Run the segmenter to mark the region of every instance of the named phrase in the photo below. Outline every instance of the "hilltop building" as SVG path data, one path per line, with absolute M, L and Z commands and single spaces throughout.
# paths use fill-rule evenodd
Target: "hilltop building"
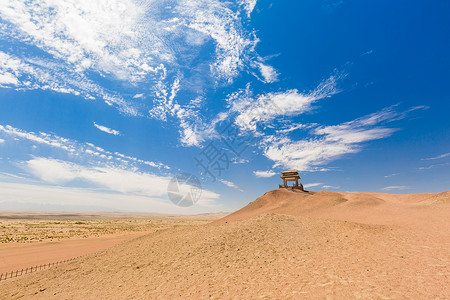
M 279 177 L 283 180 L 283 185 L 279 185 L 279 188 L 285 188 L 301 190 L 303 191 L 303 185 L 297 181 L 299 181 L 300 177 L 296 170 L 288 170 L 290 171 L 285 171 L 281 172 L 282 174 L 283 175 Z M 295 183 L 291 186 L 288 185 L 288 182 L 291 181 Z

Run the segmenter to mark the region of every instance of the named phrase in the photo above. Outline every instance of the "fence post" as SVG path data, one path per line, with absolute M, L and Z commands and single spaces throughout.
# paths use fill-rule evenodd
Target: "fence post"
M 23 269 L 19 270 L 4 273 L 0 273 L 0 281 L 8 279 L 8 274 L 10 278 L 17 277 L 23 275 L 25 270 L 25 274 L 31 273 L 34 271 L 45 269 L 46 267 L 50 268 L 49 267 L 72 261 L 82 256 L 77 257 L 54 262 L 42 265 L 38 265 Z

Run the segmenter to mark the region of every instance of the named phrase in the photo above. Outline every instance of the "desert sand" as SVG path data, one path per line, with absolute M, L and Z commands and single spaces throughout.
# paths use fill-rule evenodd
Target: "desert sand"
M 450 299 L 450 192 L 402 195 L 376 193 L 300 192 L 281 189 L 269 192 L 238 211 L 212 223 L 164 229 L 119 244 L 107 249 L 52 268 L 0 283 L 2 299 L 32 298 L 45 299 L 190 299 L 260 299 Z
M 130 239 L 164 229 L 176 227 L 203 224 L 224 216 L 226 214 L 212 214 L 185 216 L 179 215 L 136 214 L 114 213 L 70 213 L 48 212 L 0 212 L 0 274 L 42 265 L 71 259 L 100 251 Z

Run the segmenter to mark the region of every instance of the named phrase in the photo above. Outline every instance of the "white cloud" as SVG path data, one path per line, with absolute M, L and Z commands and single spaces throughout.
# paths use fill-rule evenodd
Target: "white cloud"
M 271 177 L 277 174 L 273 171 L 269 170 L 266 171 L 255 171 L 253 172 L 256 177 L 265 178 Z
M 258 0 L 239 0 L 239 4 L 242 6 L 243 6 L 247 13 L 247 17 L 250 18 L 250 16 L 254 9 L 256 5 L 257 1 Z
M 411 187 L 407 186 L 388 186 L 381 189 L 389 191 L 392 190 L 400 190 L 411 189 Z
M 161 85 L 160 91 L 156 93 L 156 97 L 154 100 L 155 105 L 149 112 L 150 117 L 163 121 L 167 121 L 168 116 L 175 117 L 179 123 L 179 132 L 181 145 L 186 146 L 199 146 L 214 129 L 211 126 L 203 121 L 202 117 L 198 110 L 205 100 L 203 97 L 199 96 L 193 99 L 185 105 L 180 105 L 176 99 L 180 86 L 181 78 L 176 78 L 168 90 L 165 85 Z
M 95 145 L 90 143 L 81 143 L 55 135 L 42 132 L 37 133 L 33 132 L 29 132 L 15 128 L 9 125 L 4 126 L 0 124 L 0 132 L 1 132 L 16 139 L 21 139 L 62 150 L 68 154 L 86 159 L 92 158 L 96 161 L 105 161 L 111 164 L 117 163 L 117 164 L 129 166 L 137 165 L 145 165 L 161 169 L 170 169 L 170 167 L 162 163 L 158 162 L 148 161 L 116 152 L 113 153 Z
M 99 130 L 109 134 L 116 135 L 116 136 L 120 134 L 120 132 L 116 130 L 112 129 L 102 125 L 99 125 L 94 122 L 93 121 L 94 126 L 99 129 Z
M 337 73 L 323 82 L 314 90 L 306 94 L 301 93 L 294 89 L 283 92 L 262 94 L 255 99 L 252 98 L 250 93 L 246 92 L 241 95 L 236 95 L 237 100 L 233 100 L 230 111 L 239 113 L 234 122 L 244 130 L 256 130 L 257 123 L 270 121 L 279 116 L 295 116 L 311 110 L 311 105 L 318 100 L 329 97 L 338 92 L 337 86 L 337 82 L 346 75 Z
M 83 75 L 68 69 L 64 66 L 47 61 L 43 61 L 35 58 L 25 61 L 13 55 L 0 51 L 0 87 L 13 87 L 19 90 L 34 90 L 36 89 L 49 90 L 60 93 L 69 94 L 82 97 L 89 100 L 99 98 L 103 100 L 108 104 L 117 106 L 121 111 L 131 115 L 137 115 L 137 111 L 119 96 L 112 94 L 90 80 Z
M 215 60 L 211 65 L 218 78 L 231 82 L 233 78 L 237 76 L 244 65 L 244 56 L 246 52 L 252 52 L 257 41 L 251 40 L 243 35 L 243 30 L 239 23 L 236 22 L 239 18 L 238 14 L 229 8 L 223 3 L 218 1 L 204 0 L 199 0 L 195 1 L 180 1 L 175 9 L 185 18 L 187 27 L 193 29 L 198 32 L 205 34 L 216 42 Z
M 240 158 L 236 157 L 238 158 L 234 159 L 232 163 L 235 164 L 244 164 L 249 163 L 249 160 L 247 159 Z
M 258 62 L 257 65 L 261 74 L 263 77 L 263 82 L 268 83 L 272 83 L 277 81 L 278 79 L 278 75 L 279 75 L 276 70 L 272 66 L 264 64 L 265 63 Z
M 8 179 L 26 179 L 25 177 L 14 174 L 9 173 L 5 172 L 0 172 L 0 178 L 5 179 L 5 178 Z
M 306 184 L 302 185 L 305 187 L 303 188 L 308 188 L 313 187 L 320 186 L 323 184 L 321 183 L 308 183 L 310 184 Z
M 370 55 L 374 53 L 374 49 L 370 49 L 372 50 L 369 50 L 359 56 L 365 56 Z
M 310 125 L 302 124 L 295 124 L 297 125 L 288 126 L 287 128 L 276 130 L 276 133 L 279 134 L 283 134 L 287 133 L 300 129 L 305 129 L 313 127 L 311 126 L 316 126 L 319 124 L 308 124 Z
M 92 166 L 88 167 L 70 162 L 53 159 L 39 157 L 28 161 L 23 164 L 23 168 L 28 172 L 38 178 L 48 183 L 55 184 L 65 184 L 69 182 L 80 181 L 87 183 L 95 187 L 104 189 L 114 192 L 118 192 L 129 195 L 135 195 L 151 197 L 160 197 L 167 194 L 167 187 L 171 178 L 167 176 L 160 176 L 135 170 L 125 169 L 110 167 Z M 217 199 L 219 195 L 205 189 L 202 193 L 203 200 L 199 200 L 199 204 L 210 203 L 213 199 Z
M 41 133 L 28 132 L 11 127 L 0 125 L 0 133 L 19 141 L 25 141 L 62 150 L 70 160 L 42 157 L 38 156 L 23 162 L 13 163 L 19 166 L 29 174 L 43 182 L 48 184 L 77 186 L 84 189 L 77 189 L 76 194 L 94 199 L 106 199 L 110 193 L 120 193 L 124 196 L 112 196 L 106 207 L 124 209 L 125 205 L 114 203 L 113 199 L 129 199 L 132 204 L 127 210 L 133 210 L 133 205 L 141 202 L 141 207 L 145 207 L 146 211 L 157 211 L 162 212 L 177 211 L 173 208 L 167 208 L 173 205 L 167 199 L 167 186 L 172 177 L 167 174 L 159 175 L 145 171 L 141 171 L 143 166 L 147 165 L 152 167 L 168 169 L 164 164 L 142 160 L 116 152 L 111 152 L 89 143 L 81 143 L 46 133 Z M 197 211 L 202 208 L 210 210 L 216 208 L 215 200 L 219 198 L 218 194 L 208 190 L 203 190 L 201 198 L 197 202 L 194 209 L 188 209 L 180 212 Z M 79 205 L 80 203 L 72 201 L 74 192 L 72 188 L 53 188 L 62 197 L 67 194 L 70 199 L 71 205 Z M 148 206 L 143 202 L 147 199 L 151 203 L 157 203 L 161 207 L 166 207 L 163 211 Z M 14 192 L 18 199 L 23 200 L 22 196 L 27 198 L 33 191 L 24 191 L 21 197 L 19 191 Z M 47 203 L 42 199 L 43 193 L 39 193 L 32 201 L 38 199 L 43 203 Z M 57 152 L 52 150 L 52 156 L 62 156 Z M 41 191 L 43 187 L 36 186 L 31 189 Z M 101 203 L 86 203 L 101 207 Z M 32 152 L 38 153 L 39 147 Z
M 311 131 L 317 137 L 295 141 L 285 136 L 266 136 L 263 141 L 264 155 L 275 162 L 274 167 L 281 166 L 302 171 L 318 171 L 327 169 L 320 166 L 337 159 L 346 154 L 361 152 L 361 144 L 373 140 L 385 138 L 391 135 L 397 130 L 395 129 L 377 125 L 394 121 L 404 117 L 404 112 L 396 112 L 393 106 L 380 111 L 339 125 L 331 126 L 319 126 Z
M 46 186 L 34 184 L 14 183 L 8 182 L 9 183 L 0 182 L 0 209 L 14 209 L 15 206 L 21 209 L 48 210 L 50 209 L 58 211 L 98 211 L 113 212 L 120 211 L 124 212 L 159 213 L 199 213 L 215 211 L 221 211 L 222 207 L 213 203 L 216 199 L 215 195 L 206 195 L 194 205 L 190 207 L 179 207 L 171 203 L 169 200 L 161 198 L 136 195 L 127 195 L 118 193 L 81 188 L 50 186 Z
M 450 166 L 450 163 L 443 163 L 441 164 L 434 164 L 424 167 L 420 167 L 416 169 L 420 170 L 428 170 L 433 169 L 437 167 Z
M 216 132 L 216 126 L 229 119 L 236 114 L 233 122 L 241 129 L 242 133 L 249 130 L 255 131 L 258 123 L 272 121 L 280 116 L 293 116 L 304 113 L 311 110 L 311 103 L 321 99 L 329 97 L 338 92 L 337 83 L 346 76 L 344 73 L 335 71 L 334 74 L 319 84 L 313 91 L 303 94 L 294 89 L 283 92 L 264 94 L 254 97 L 249 83 L 245 88 L 229 94 L 226 100 L 228 104 L 228 110 L 217 114 L 215 118 L 208 122 L 201 117 L 196 110 L 189 108 L 193 105 L 182 106 L 173 101 L 168 101 L 168 92 L 164 93 L 163 99 L 159 105 L 149 112 L 152 114 L 157 115 L 164 120 L 168 113 L 176 116 L 180 122 L 180 133 L 181 137 L 180 141 L 183 146 L 200 146 L 206 140 L 216 138 L 220 135 Z M 286 133 L 301 128 L 310 128 L 318 125 L 316 124 L 299 124 L 291 128 L 280 130 L 279 133 Z
M 323 185 L 323 188 L 330 189 L 338 189 L 341 187 L 339 186 L 333 186 L 327 185 Z
M 238 187 L 237 185 L 232 182 L 221 179 L 219 179 L 220 182 L 231 188 L 237 189 L 238 190 L 242 192 L 243 190 Z
M 149 53 L 155 53 L 164 58 L 172 56 L 159 46 L 156 40 L 152 40 L 153 44 L 149 43 L 152 38 L 140 40 L 142 27 L 139 23 L 146 12 L 132 1 L 128 0 L 89 0 L 42 1 L 25 4 L 21 2 L 5 0 L 0 11 L 0 16 L 5 20 L 15 25 L 14 33 L 24 41 L 30 40 L 33 44 L 57 58 L 65 61 L 80 71 L 91 69 L 108 73 L 112 73 L 121 78 L 130 77 L 135 79 L 153 70 L 149 59 L 138 43 L 145 44 L 145 50 Z
M 230 83 L 243 71 L 254 73 L 244 66 L 264 69 L 263 73 L 269 82 L 273 80 L 276 72 L 268 65 L 259 67 L 251 62 L 260 60 L 254 49 L 259 39 L 252 30 L 247 30 L 243 22 L 243 12 L 249 17 L 255 6 L 257 0 L 242 0 L 237 3 L 214 0 L 158 0 L 146 1 L 124 0 L 72 0 L 23 2 L 11 0 L 4 0 L 0 8 L 0 40 L 7 40 L 12 45 L 19 45 L 21 51 L 11 48 L 2 54 L 10 59 L 0 58 L 0 86 L 24 89 L 45 89 L 82 96 L 87 99 L 102 98 L 108 104 L 115 105 L 123 112 L 137 115 L 150 108 L 141 102 L 133 104 L 133 99 L 141 98 L 144 94 L 156 99 L 153 109 L 164 108 L 164 103 L 158 103 L 158 96 L 166 94 L 175 78 L 188 77 L 184 88 L 194 90 L 200 95 L 214 83 Z M 115 83 L 106 86 L 121 86 L 128 91 L 112 92 L 103 87 L 111 81 Z M 199 53 L 207 46 L 209 55 L 199 57 Z M 135 96 L 128 96 L 129 89 L 135 90 Z M 7 66 L 1 66 L 2 62 L 7 61 Z
M 0 144 L 5 142 L 5 140 L 4 139 L 0 139 Z
M 395 176 L 400 175 L 400 173 L 395 173 L 388 175 L 384 176 L 384 178 L 389 178 Z
M 432 160 L 441 159 L 447 157 L 449 157 L 450 155 L 450 151 L 449 153 L 445 153 L 437 156 L 435 157 L 427 158 L 423 158 L 420 160 Z
M 18 85 L 19 83 L 18 79 L 15 75 L 8 72 L 3 68 L 0 71 L 0 86 L 3 87 L 7 86 L 8 85 Z
M 24 167 L 27 171 L 43 181 L 54 184 L 64 184 L 78 179 L 94 184 L 112 191 L 124 193 L 131 193 L 148 196 L 159 196 L 164 195 L 167 191 L 167 186 L 170 180 L 168 177 L 161 177 L 150 174 L 135 172 L 127 170 L 109 167 L 88 167 L 64 161 L 39 157 L 26 162 Z

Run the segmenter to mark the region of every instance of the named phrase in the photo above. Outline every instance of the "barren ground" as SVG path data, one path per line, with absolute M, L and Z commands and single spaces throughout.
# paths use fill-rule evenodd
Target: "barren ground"
M 73 258 L 97 252 L 108 248 L 124 241 L 160 230 L 177 227 L 204 224 L 223 215 L 179 216 L 175 215 L 119 214 L 58 213 L 50 212 L 39 213 L 33 212 L 0 212 L 0 274 Z

